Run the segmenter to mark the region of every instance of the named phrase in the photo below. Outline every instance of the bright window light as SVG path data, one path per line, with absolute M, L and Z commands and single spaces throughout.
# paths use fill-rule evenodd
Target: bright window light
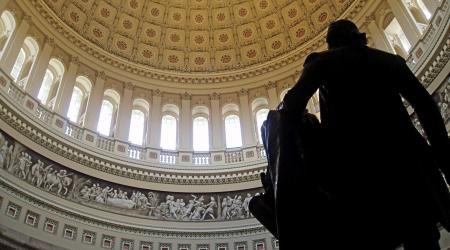
M 134 144 L 141 145 L 143 144 L 144 131 L 145 121 L 145 116 L 143 112 L 139 110 L 133 109 L 131 118 L 129 136 L 128 140 L 132 143 Z
M 21 47 L 21 49 L 13 67 L 12 71 L 11 72 L 11 77 L 12 77 L 14 81 L 18 81 L 17 80 L 22 69 L 23 65 L 25 61 L 25 53 L 23 49 Z
M 104 100 L 103 100 L 98 123 L 97 130 L 100 134 L 108 136 L 110 136 L 110 132 L 112 119 L 113 111 L 114 110 L 113 105 L 110 101 Z
M 52 85 L 54 77 L 52 72 L 51 71 L 47 69 L 45 75 L 40 89 L 37 98 L 42 102 L 40 103 L 46 104 Z
M 198 117 L 193 120 L 193 147 L 194 151 L 208 151 L 209 149 L 209 133 L 208 120 L 204 117 Z
M 174 150 L 176 149 L 177 133 L 177 122 L 175 117 L 170 115 L 165 115 L 162 117 L 161 130 L 161 138 L 160 145 L 162 149 Z
M 67 116 L 72 122 L 78 122 L 78 118 L 82 102 L 83 98 L 83 93 L 78 87 L 74 87 L 74 88 L 71 99 Z
M 238 116 L 236 115 L 230 115 L 225 118 L 225 125 L 226 143 L 226 147 L 229 148 L 241 147 L 242 145 L 242 141 L 240 124 L 240 120 Z
M 256 114 L 256 119 L 257 131 L 258 135 L 259 143 L 262 144 L 261 129 L 261 127 L 263 123 L 267 118 L 269 111 L 268 109 L 260 109 Z

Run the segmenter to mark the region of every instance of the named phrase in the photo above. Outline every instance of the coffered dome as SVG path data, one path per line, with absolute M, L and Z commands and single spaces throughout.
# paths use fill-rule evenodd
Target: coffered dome
M 282 0 L 172 0 L 44 0 L 57 17 L 80 35 L 95 44 L 97 48 L 118 56 L 130 62 L 153 69 L 172 70 L 195 73 L 232 71 L 238 69 L 247 68 L 266 62 L 270 63 L 285 54 L 296 50 L 323 31 L 329 22 L 342 15 L 349 7 L 354 0 L 298 0 L 294 1 Z

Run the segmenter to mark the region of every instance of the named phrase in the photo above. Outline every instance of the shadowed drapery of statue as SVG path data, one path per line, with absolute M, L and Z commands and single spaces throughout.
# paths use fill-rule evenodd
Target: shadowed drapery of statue
M 450 195 L 442 174 L 450 177 L 450 143 L 443 120 L 433 99 L 410 70 L 401 57 L 367 47 L 365 34 L 359 32 L 355 24 L 347 20 L 341 20 L 331 23 L 327 35 L 328 51 L 311 54 L 305 61 L 303 72 L 298 82 L 286 95 L 281 109 L 270 112 L 262 130 L 263 139 L 268 161 L 268 169 L 261 179 L 266 193 L 252 199 L 250 205 L 251 213 L 278 239 L 282 250 L 295 249 L 359 249 L 388 250 L 403 245 L 405 250 L 440 250 L 438 224 L 450 230 Z M 321 123 L 304 111 L 308 100 L 319 89 Z M 416 113 L 428 138 L 424 139 L 415 128 L 403 103 L 402 97 L 409 103 Z

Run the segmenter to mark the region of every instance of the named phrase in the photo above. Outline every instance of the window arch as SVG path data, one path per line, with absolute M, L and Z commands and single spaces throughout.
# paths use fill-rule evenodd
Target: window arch
M 113 129 L 111 129 L 115 127 L 115 121 L 117 117 L 118 103 L 120 103 L 120 95 L 116 91 L 111 89 L 105 90 L 99 117 L 99 121 L 97 125 L 97 130 L 100 134 L 108 136 L 113 136 Z
M 229 148 L 241 147 L 242 145 L 242 140 L 240 122 L 239 116 L 234 114 L 232 114 L 225 117 L 225 131 L 226 143 L 226 147 Z
M 13 15 L 9 11 L 5 11 L 1 14 L 0 19 L 0 53 L 3 52 L 6 45 L 10 40 L 12 34 L 16 27 L 16 23 Z
M 60 84 L 60 81 L 63 75 L 65 70 L 64 66 L 60 60 L 52 58 L 49 62 L 45 75 L 38 93 L 38 98 L 43 104 L 48 106 L 52 108 L 55 100 L 56 94 Z
M 171 103 L 163 105 L 162 109 L 161 130 L 160 147 L 163 149 L 176 150 L 178 143 L 178 136 L 177 138 L 178 131 L 178 127 L 179 109 L 177 105 Z
M 193 119 L 193 147 L 194 151 L 209 151 L 209 123 L 207 118 L 203 116 L 199 116 Z
M 162 149 L 174 150 L 176 149 L 177 141 L 177 119 L 172 115 L 165 115 L 162 117 L 161 128 L 161 138 L 160 145 Z
M 17 81 L 18 78 L 23 66 L 25 62 L 26 56 L 25 52 L 23 48 L 21 48 L 18 56 L 14 64 L 13 68 L 11 72 L 11 76 L 14 81 Z
M 209 151 L 210 147 L 209 114 L 209 108 L 200 104 L 199 106 L 195 106 L 192 110 L 192 118 L 193 116 L 192 125 L 192 146 L 195 151 Z
M 418 7 L 418 9 L 420 9 L 425 17 L 428 21 L 430 20 L 432 16 L 431 12 L 426 6 L 423 2 L 422 0 L 417 0 L 415 1 Z
M 53 73 L 49 70 L 47 69 L 43 80 L 42 85 L 39 91 L 37 98 L 43 103 L 47 103 L 48 96 L 54 79 L 54 77 Z
M 131 143 L 139 145 L 143 145 L 146 140 L 146 132 L 148 135 L 147 127 L 148 123 L 147 123 L 150 106 L 146 100 L 138 98 L 138 99 L 133 100 L 133 107 L 131 113 L 130 128 L 129 132 L 128 139 Z
M 71 100 L 68 111 L 67 116 L 70 120 L 78 124 L 82 124 L 84 122 L 84 118 L 86 113 L 87 103 L 92 86 L 91 81 L 87 77 L 83 76 L 78 76 L 75 81 L 74 89 L 73 90 Z
M 75 86 L 73 91 L 69 107 L 68 111 L 67 116 L 71 121 L 77 123 L 78 121 L 80 111 L 82 103 L 83 103 L 84 96 L 83 92 L 79 87 Z
M 145 115 L 142 111 L 137 109 L 133 109 L 132 111 L 130 124 L 130 128 L 129 135 L 128 139 L 131 143 L 139 145 L 143 144 L 144 135 L 145 123 Z
M 253 100 L 251 104 L 253 117 L 253 123 L 255 127 L 255 136 L 257 139 L 257 143 L 262 144 L 261 132 L 261 128 L 262 124 L 266 119 L 269 111 L 268 107 L 269 107 L 268 101 L 266 97 L 258 97 Z
M 100 112 L 99 121 L 97 128 L 98 132 L 103 135 L 110 136 L 111 132 L 111 125 L 113 116 L 114 108 L 113 104 L 109 101 L 107 100 L 103 100 Z
M 269 109 L 265 108 L 261 108 L 263 109 L 259 109 L 256 113 L 256 122 L 258 138 L 259 143 L 261 144 L 263 143 L 261 133 L 261 128 L 263 123 L 267 118 L 268 112 L 269 114 Z
M 431 17 L 431 14 L 421 0 L 402 0 L 403 3 L 407 8 L 409 10 L 415 21 L 416 25 L 422 33 L 425 30 L 428 25 L 428 22 Z
M 404 32 L 397 19 L 391 14 L 385 19 L 385 21 L 383 26 L 384 30 L 384 33 L 391 46 L 392 50 L 397 54 L 405 58 L 406 58 L 408 54 L 411 47 L 411 45 Z
M 10 74 L 14 81 L 17 82 L 20 87 L 25 88 L 26 80 L 30 72 L 35 60 L 39 50 L 39 47 L 35 39 L 30 37 L 26 37 L 22 46 L 21 50 L 20 50 Z

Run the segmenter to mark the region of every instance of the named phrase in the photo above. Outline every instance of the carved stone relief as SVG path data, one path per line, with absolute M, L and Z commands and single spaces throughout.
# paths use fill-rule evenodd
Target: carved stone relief
M 196 221 L 218 221 L 244 219 L 251 217 L 248 206 L 251 198 L 257 193 L 263 191 L 259 189 L 225 193 L 205 193 L 201 194 L 171 193 L 137 188 L 121 185 L 92 177 L 64 167 L 34 152 L 12 138 L 0 130 L 0 171 L 6 172 L 40 189 L 63 198 L 91 207 L 111 212 L 133 216 L 159 220 Z

